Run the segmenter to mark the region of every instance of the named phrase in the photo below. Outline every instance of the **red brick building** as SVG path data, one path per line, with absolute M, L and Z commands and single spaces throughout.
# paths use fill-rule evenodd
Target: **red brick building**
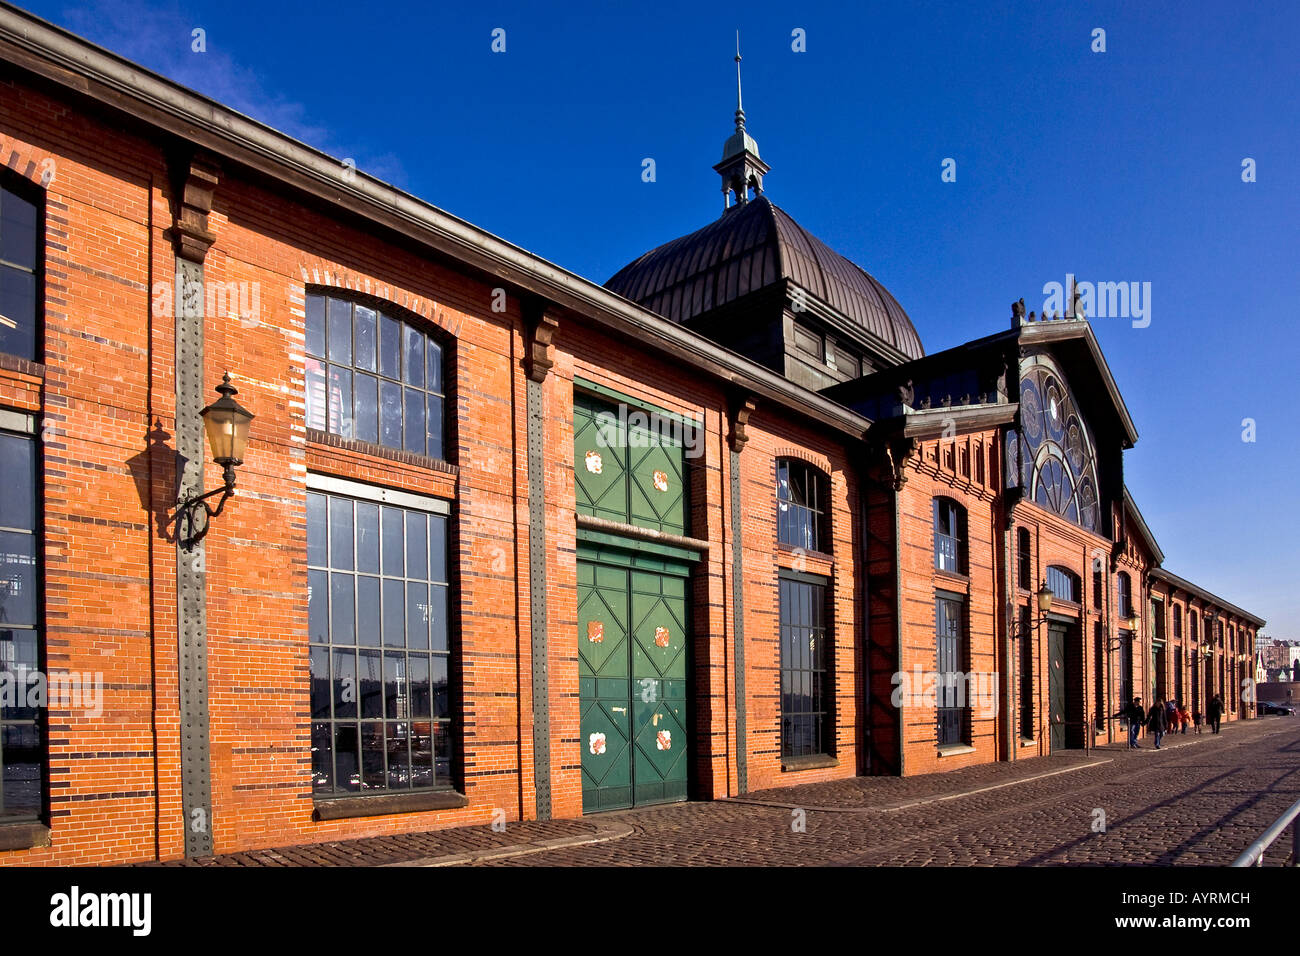
M 1238 693 L 1261 621 L 1160 568 L 1163 558 L 1122 485 L 1122 453 L 1137 435 L 1086 320 L 1032 321 L 1018 310 L 1008 330 L 929 357 L 904 310 L 875 279 L 822 244 L 762 195 L 765 166 L 740 114 L 718 169 L 729 206 L 714 224 L 646 254 L 601 287 L 24 13 L 0 6 L 0 562 L 0 864 L 75 864 L 146 860 L 698 799 L 865 773 L 917 773 L 1089 745 L 1116 735 L 1111 715 L 1127 690 Z M 214 518 L 180 521 L 181 505 L 224 482 L 204 440 L 201 411 L 226 372 L 254 419 L 232 497 Z

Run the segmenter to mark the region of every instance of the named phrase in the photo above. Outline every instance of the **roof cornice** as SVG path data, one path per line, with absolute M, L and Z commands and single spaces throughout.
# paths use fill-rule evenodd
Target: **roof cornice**
M 1152 571 L 1152 576 L 1201 599 L 1205 603 L 1211 604 L 1252 623 L 1258 628 L 1262 628 L 1267 624 L 1266 620 L 1251 614 L 1210 592 L 1163 568 L 1157 568 Z
M 1067 320 L 1047 320 L 1022 323 L 1017 330 L 1022 344 L 1041 344 L 1077 338 L 1084 339 L 1099 370 L 1111 401 L 1119 417 L 1130 447 L 1137 443 L 1138 433 L 1090 324 L 1084 319 Z
M 357 170 L 345 180 L 343 162 L 13 6 L 0 1 L 0 58 L 201 148 L 404 235 L 437 252 L 512 287 L 542 297 L 560 307 L 696 367 L 721 380 L 792 409 L 821 424 L 854 437 L 864 436 L 870 420 L 556 265 Z

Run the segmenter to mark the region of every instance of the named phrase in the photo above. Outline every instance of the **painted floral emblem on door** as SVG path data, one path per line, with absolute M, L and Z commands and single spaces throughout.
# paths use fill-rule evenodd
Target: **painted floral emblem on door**
M 668 489 L 668 477 L 665 472 L 656 470 L 653 474 L 653 483 L 655 488 L 660 492 L 666 492 Z
M 602 643 L 604 634 L 603 622 L 594 620 L 587 623 L 587 637 L 590 642 L 595 643 Z
M 661 626 L 656 628 L 655 635 L 655 644 L 661 648 L 665 648 L 669 646 L 670 640 L 670 635 L 667 628 Z
M 671 737 L 671 732 L 668 730 L 659 730 L 656 739 L 656 745 L 658 750 L 663 751 L 670 750 L 672 742 Z
M 604 733 L 594 732 L 589 735 L 589 747 L 591 754 L 596 755 L 604 754 L 606 749 L 606 736 Z
M 593 450 L 585 452 L 585 466 L 590 473 L 597 474 L 602 474 L 603 462 L 600 453 Z

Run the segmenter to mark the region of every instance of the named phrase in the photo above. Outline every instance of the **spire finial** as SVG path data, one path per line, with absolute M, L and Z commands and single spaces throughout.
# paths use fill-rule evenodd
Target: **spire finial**
M 739 36 L 739 32 L 737 29 L 736 34 L 736 50 L 735 61 L 737 69 L 737 109 L 735 113 L 735 123 L 737 131 L 743 131 L 745 127 L 745 115 L 743 109 L 742 89 L 741 80 L 741 58 Z

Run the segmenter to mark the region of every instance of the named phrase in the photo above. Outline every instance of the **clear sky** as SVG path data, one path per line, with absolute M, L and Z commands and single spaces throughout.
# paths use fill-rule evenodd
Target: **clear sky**
M 1298 448 L 1294 403 L 1300 372 L 1300 2 L 1132 2 L 748 3 L 712 13 L 697 3 L 497 2 L 471 4 L 134 0 L 81 3 L 26 0 L 34 13 L 250 115 L 598 283 L 645 250 L 704 225 L 722 211 L 717 163 L 734 111 L 733 30 L 741 29 L 747 123 L 769 165 L 766 193 L 808 229 L 883 281 L 906 309 L 931 352 L 1005 328 L 1014 298 L 1041 309 L 1045 285 L 1072 272 L 1089 281 L 1150 283 L 1149 326 L 1097 316 L 1094 327 L 1141 436 L 1125 459 L 1126 479 L 1173 571 L 1270 621 L 1265 633 L 1300 639 Z M 505 53 L 491 52 L 493 29 L 505 29 Z M 956 182 L 942 182 L 942 163 L 956 162 Z M 193 51 L 193 29 L 204 29 L 206 52 Z M 641 180 L 645 158 L 655 160 L 655 182 Z M 1242 182 L 1245 159 L 1254 160 L 1255 182 Z M 1243 441 L 1243 419 L 1254 420 L 1255 441 Z M 792 50 L 794 30 L 804 30 L 806 51 Z

